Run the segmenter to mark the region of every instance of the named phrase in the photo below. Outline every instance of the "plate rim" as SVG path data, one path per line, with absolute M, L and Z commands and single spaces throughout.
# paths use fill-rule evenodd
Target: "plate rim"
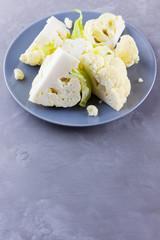
M 154 62 L 154 66 L 155 70 L 154 71 L 154 75 L 151 86 L 139 103 L 137 104 L 131 109 L 127 112 L 121 116 L 114 117 L 108 120 L 99 122 L 98 123 L 78 124 L 74 123 L 76 124 L 63 123 L 55 121 L 51 121 L 51 120 L 45 117 L 41 116 L 26 108 L 16 97 L 11 90 L 7 81 L 6 75 L 5 72 L 6 74 L 5 68 L 6 70 L 6 62 L 8 54 L 12 46 L 17 39 L 29 28 L 41 21 L 43 21 L 47 19 L 52 16 L 53 16 L 57 17 L 58 15 L 65 14 L 65 15 L 73 13 L 73 11 L 65 11 L 67 12 L 62 12 L 54 13 L 51 15 L 41 18 L 40 19 L 33 22 L 22 30 L 11 42 L 8 47 L 4 57 L 3 66 L 3 73 L 5 82 L 9 91 L 11 95 L 20 106 L 35 117 L 36 117 L 44 121 L 54 124 L 62 126 L 71 127 L 91 127 L 101 125 L 115 121 L 122 118 L 126 116 L 137 108 L 142 104 L 147 97 L 151 91 L 155 82 L 157 73 L 157 62 L 155 54 L 153 49 L 149 41 L 148 40 L 138 29 L 127 22 L 125 22 L 125 25 L 132 29 L 140 35 L 147 44 L 149 47 L 153 57 Z M 91 13 L 100 15 L 104 13 L 103 12 L 91 11 L 82 11 L 82 15 L 84 13 Z

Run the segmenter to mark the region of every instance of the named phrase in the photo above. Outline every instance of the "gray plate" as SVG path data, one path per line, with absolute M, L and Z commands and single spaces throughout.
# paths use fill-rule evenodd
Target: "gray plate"
M 149 93 L 154 83 L 156 74 L 156 61 L 154 53 L 150 45 L 144 36 L 132 26 L 126 23 L 126 28 L 123 34 L 128 34 L 132 36 L 136 42 L 140 56 L 140 60 L 138 64 L 136 64 L 128 69 L 128 76 L 131 81 L 131 93 L 128 98 L 127 102 L 124 106 L 121 111 L 117 112 L 104 103 L 100 104 L 97 102 L 100 100 L 93 95 L 88 104 L 93 104 L 97 106 L 99 110 L 99 115 L 96 117 L 88 117 L 86 109 L 78 106 L 65 109 L 52 107 L 54 108 L 45 107 L 28 102 L 29 91 L 31 87 L 31 84 L 38 71 L 39 67 L 32 67 L 24 64 L 19 61 L 19 57 L 28 47 L 44 26 L 48 17 L 34 23 L 22 32 L 12 43 L 7 52 L 4 63 L 4 74 L 7 86 L 10 92 L 14 98 L 22 107 L 35 116 L 46 121 L 57 124 L 68 126 L 75 126 L 79 127 L 86 126 L 92 126 L 106 123 L 121 118 L 132 111 L 142 103 Z M 65 17 L 68 17 L 74 21 L 78 18 L 78 14 L 74 12 L 66 12 L 53 15 L 63 22 Z M 15 81 L 13 72 L 15 68 L 21 68 L 26 76 L 24 81 Z M 84 24 L 88 19 L 96 18 L 102 13 L 92 12 L 83 12 L 83 20 Z M 143 84 L 137 81 L 140 77 L 144 79 Z

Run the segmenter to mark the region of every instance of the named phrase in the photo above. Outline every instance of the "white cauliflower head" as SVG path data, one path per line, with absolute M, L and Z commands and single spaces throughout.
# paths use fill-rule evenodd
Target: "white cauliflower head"
M 84 27 L 84 37 L 92 42 L 92 44 L 97 45 L 103 43 L 101 44 L 106 45 L 109 47 L 113 49 L 117 43 L 119 38 L 123 31 L 125 27 L 125 24 L 121 16 L 115 16 L 114 14 L 108 13 L 104 13 L 106 14 L 102 14 L 99 18 L 87 21 Z
M 80 59 L 84 70 L 85 70 L 90 77 L 92 85 L 92 89 L 93 93 L 113 108 L 118 111 L 122 108 L 127 99 L 128 96 L 130 92 L 131 87 L 130 82 L 127 76 L 127 73 L 126 68 L 122 60 L 121 59 L 110 54 L 110 55 L 103 56 L 99 54 L 92 53 L 88 53 L 83 55 L 82 55 Z
M 44 58 L 48 55 L 52 54 L 57 48 L 62 46 L 63 45 L 63 41 L 70 36 L 70 32 L 66 27 L 64 23 L 60 21 L 56 18 L 52 16 L 52 17 L 47 20 L 47 23 L 43 29 L 34 40 L 27 50 L 26 50 L 24 54 L 21 54 L 20 59 L 20 61 L 33 66 L 36 65 L 41 65 L 43 61 Z
M 120 39 L 120 41 L 118 42 L 116 47 L 114 51 L 115 55 L 116 56 L 122 59 L 123 62 L 125 63 L 126 67 L 130 67 L 131 66 L 139 61 L 139 53 L 138 49 L 134 40 L 131 36 L 127 35 L 123 35 Z

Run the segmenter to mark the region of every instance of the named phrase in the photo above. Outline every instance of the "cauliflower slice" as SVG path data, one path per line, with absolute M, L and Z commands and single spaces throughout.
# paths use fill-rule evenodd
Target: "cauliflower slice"
M 115 47 L 119 39 L 119 38 L 123 31 L 125 27 L 125 25 L 124 21 L 121 16 L 115 16 L 114 14 L 108 13 L 104 13 L 98 18 L 87 21 L 84 27 L 84 36 L 86 40 L 89 40 L 93 43 L 91 44 L 97 45 L 101 44 L 106 45 L 112 49 Z
M 70 36 L 70 32 L 66 27 L 64 23 L 60 21 L 56 18 L 52 16 L 47 21 L 47 23 L 43 29 L 34 40 L 27 50 L 26 50 L 24 54 L 21 54 L 20 59 L 20 61 L 33 66 L 42 64 L 43 60 L 46 56 L 51 54 L 59 47 L 63 45 L 63 41 Z
M 130 82 L 127 76 L 127 73 L 125 65 L 121 59 L 112 55 L 108 55 L 104 56 L 97 54 L 93 53 L 88 53 L 81 56 L 80 60 L 84 70 L 86 71 L 89 76 L 91 80 L 92 88 L 93 93 L 113 108 L 118 111 L 122 108 L 124 103 L 125 103 L 130 92 L 131 87 Z
M 125 63 L 126 67 L 130 67 L 131 66 L 139 61 L 139 53 L 138 49 L 134 40 L 131 36 L 127 35 L 123 35 L 117 45 L 114 51 L 115 55 L 116 56 L 122 59 L 123 62 Z
M 79 60 L 70 55 L 60 48 L 58 48 L 53 54 L 46 57 L 43 62 L 37 75 L 33 81 L 31 90 L 30 91 L 29 101 L 46 106 L 67 107 L 71 107 L 75 105 L 80 101 L 81 97 L 80 93 L 81 89 L 81 86 L 78 78 L 70 75 L 69 73 L 74 69 L 78 67 Z
M 62 49 L 69 53 L 75 57 L 78 58 L 83 54 L 93 49 L 93 47 L 90 41 L 86 41 L 85 39 L 81 38 L 78 38 L 74 39 L 69 39 L 65 40 L 64 45 L 63 43 Z
M 89 77 L 86 72 L 83 71 L 79 69 L 73 69 L 71 75 L 74 77 L 78 78 L 80 82 L 81 88 L 81 100 L 79 104 L 80 106 L 85 107 L 86 104 L 89 99 L 90 99 L 91 95 L 91 82 Z

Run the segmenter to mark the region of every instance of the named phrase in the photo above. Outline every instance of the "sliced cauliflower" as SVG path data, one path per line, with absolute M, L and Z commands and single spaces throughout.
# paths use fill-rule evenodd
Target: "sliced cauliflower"
M 25 53 L 20 56 L 20 61 L 33 66 L 36 65 L 41 65 L 43 61 L 43 60 L 46 56 L 51 54 L 59 47 L 63 45 L 63 41 L 70 36 L 70 32 L 66 27 L 64 23 L 60 21 L 56 18 L 52 16 L 47 21 L 47 23 L 43 29 L 38 35 L 26 51 Z
M 81 97 L 80 93 L 81 87 L 78 77 L 71 76 L 70 74 L 72 70 L 78 67 L 79 60 L 75 58 L 71 55 L 64 51 L 59 47 L 54 53 L 46 57 L 43 62 L 37 75 L 33 81 L 31 90 L 30 91 L 29 101 L 46 106 L 67 107 L 71 107 L 75 105 L 80 101 Z
M 82 55 L 80 59 L 84 70 L 86 71 L 89 76 L 91 80 L 92 88 L 93 93 L 113 108 L 118 111 L 122 108 L 127 99 L 128 96 L 130 92 L 131 87 L 130 82 L 127 76 L 127 73 L 125 65 L 121 59 L 112 55 L 109 55 L 103 56 L 99 54 L 92 53 L 89 53 Z
M 69 53 L 75 57 L 78 58 L 83 54 L 93 49 L 93 47 L 90 41 L 86 41 L 85 39 L 81 38 L 77 38 L 73 40 L 71 39 L 69 39 L 65 40 L 64 45 L 63 43 L 62 49 Z
M 130 67 L 131 66 L 139 61 L 139 53 L 138 49 L 134 40 L 131 36 L 127 35 L 123 35 L 120 39 L 120 43 L 119 41 L 114 51 L 115 55 L 116 56 L 122 59 L 123 62 L 125 63 L 126 67 Z
M 93 43 L 91 44 L 97 45 L 101 44 L 106 45 L 112 49 L 115 47 L 119 39 L 119 38 L 123 31 L 125 27 L 125 25 L 124 21 L 121 16 L 115 16 L 114 14 L 108 13 L 104 13 L 98 18 L 87 21 L 84 27 L 84 35 L 85 39 L 90 41 Z
M 22 70 L 18 68 L 15 68 L 14 71 L 14 76 L 16 80 L 23 80 L 24 78 L 24 74 Z

